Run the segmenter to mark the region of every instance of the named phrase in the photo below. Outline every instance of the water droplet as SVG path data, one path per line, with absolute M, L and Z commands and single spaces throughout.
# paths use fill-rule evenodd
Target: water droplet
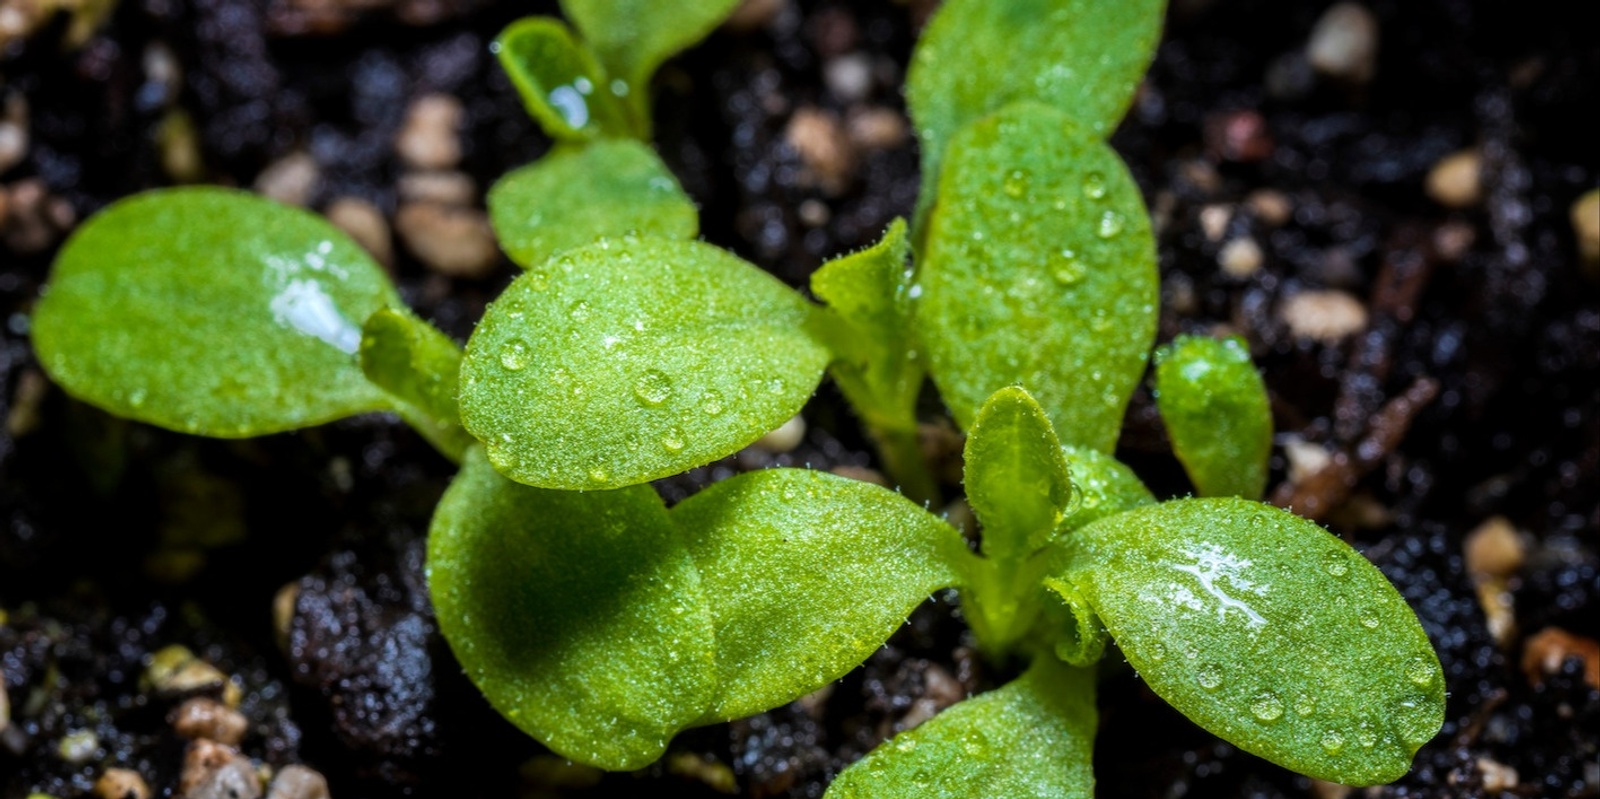
M 588 475 L 591 482 L 597 484 L 601 484 L 606 483 L 609 479 L 609 472 L 602 466 L 595 466 L 590 468 Z
M 1335 577 L 1343 577 L 1349 572 L 1349 566 L 1347 560 L 1342 554 L 1335 552 L 1326 557 L 1325 568 L 1328 574 Z
M 1380 626 L 1380 622 L 1378 618 L 1374 616 L 1363 616 L 1361 619 L 1362 626 L 1369 630 L 1375 630 Z
M 1011 171 L 1004 180 L 1003 189 L 1008 196 L 1014 198 L 1020 198 L 1026 193 L 1028 186 L 1028 176 L 1026 172 L 1020 169 Z
M 519 339 L 512 339 L 502 346 L 499 356 L 500 363 L 506 369 L 512 371 L 519 371 L 525 368 L 528 364 L 530 356 L 530 348 L 526 341 Z
M 1372 749 L 1376 744 L 1379 737 L 1368 722 L 1362 722 L 1356 733 L 1356 740 L 1360 746 L 1367 749 Z
M 1064 249 L 1051 259 L 1052 274 L 1056 282 L 1064 286 L 1069 286 L 1081 282 L 1086 275 L 1086 270 L 1074 251 L 1070 249 Z
M 1417 657 L 1410 660 L 1405 667 L 1405 675 L 1412 683 L 1420 687 L 1429 687 L 1434 683 L 1435 669 L 1427 657 Z
M 1107 192 L 1107 186 L 1104 176 L 1098 172 L 1091 172 L 1085 179 L 1082 188 L 1084 194 L 1087 198 L 1098 200 L 1104 198 Z
M 663 435 L 660 442 L 663 448 L 670 453 L 677 453 L 682 451 L 686 444 L 685 437 L 682 430 L 676 427 L 672 427 Z
M 1301 694 L 1294 701 L 1293 708 L 1296 714 L 1302 717 L 1307 717 L 1311 715 L 1315 712 L 1317 703 L 1316 698 L 1305 694 Z
M 1414 747 L 1419 746 L 1431 739 L 1440 728 L 1440 719 L 1429 709 L 1431 704 L 1424 696 L 1414 696 L 1397 703 L 1391 716 L 1392 720 L 1391 726 L 1403 742 Z
M 1159 641 L 1153 641 L 1148 649 L 1148 657 L 1152 662 L 1159 663 L 1165 661 L 1167 654 L 1167 649 L 1165 645 Z
M 672 395 L 672 381 L 664 372 L 654 369 L 649 369 L 642 373 L 636 381 L 634 389 L 636 396 L 641 403 L 650 406 L 657 406 L 663 403 Z
M 551 374 L 551 381 L 560 386 L 564 386 L 570 384 L 573 378 L 573 373 L 567 368 L 563 366 L 556 368 Z
M 569 127 L 580 130 L 588 124 L 590 117 L 588 105 L 582 92 L 576 86 L 562 85 L 551 90 L 547 96 L 548 102 L 561 116 Z
M 701 408 L 703 412 L 710 416 L 718 416 L 724 411 L 724 407 L 722 397 L 720 393 L 714 390 L 708 390 L 701 396 Z
M 1211 665 L 1205 665 L 1196 673 L 1196 682 L 1204 689 L 1210 691 L 1214 691 L 1220 688 L 1224 681 L 1220 670 Z
M 568 315 L 571 320 L 578 322 L 584 321 L 589 317 L 591 308 L 587 301 L 580 300 L 571 304 L 568 309 Z
M 1276 722 L 1283 714 L 1283 704 L 1272 692 L 1263 692 L 1252 701 L 1251 710 L 1254 716 L 1260 721 L 1266 723 Z
M 127 400 L 130 405 L 135 408 L 141 407 L 147 401 L 147 391 L 143 388 L 138 388 L 129 393 Z
M 782 395 L 787 389 L 787 382 L 781 378 L 769 378 L 765 383 L 765 387 L 768 393 L 774 395 Z
M 1343 735 L 1337 731 L 1333 730 L 1328 730 L 1323 735 L 1320 742 L 1323 749 L 1330 754 L 1337 754 L 1344 749 L 1345 739 Z
M 543 291 L 548 287 L 549 281 L 549 276 L 547 272 L 541 269 L 527 271 L 526 284 L 535 291 Z
M 1097 234 L 1102 239 L 1114 238 L 1122 232 L 1125 222 L 1122 215 L 1114 211 L 1107 210 L 1102 215 L 1098 225 Z

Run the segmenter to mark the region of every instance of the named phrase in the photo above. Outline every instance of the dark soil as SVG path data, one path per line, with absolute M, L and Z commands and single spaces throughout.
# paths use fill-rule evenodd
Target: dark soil
M 463 169 L 483 186 L 547 148 L 485 48 L 504 23 L 554 3 L 405 1 L 346 16 L 310 16 L 293 0 L 125 0 L 81 49 L 61 47 L 64 19 L 0 51 L 0 99 L 26 97 L 30 148 L 0 179 L 14 206 L 0 232 L 0 604 L 0 671 L 14 723 L 0 734 L 0 797 L 85 795 L 106 766 L 138 769 L 161 796 L 173 795 L 185 745 L 167 721 L 178 699 L 140 684 L 151 651 L 182 643 L 243 687 L 244 753 L 274 767 L 303 762 L 328 775 L 334 796 L 719 796 L 820 796 L 834 774 L 908 721 L 995 681 L 994 668 L 972 657 L 951 596 L 930 601 L 887 646 L 828 691 L 758 717 L 683 734 L 666 759 L 638 774 L 604 775 L 560 763 L 493 713 L 463 678 L 436 631 L 422 586 L 420 541 L 451 467 L 393 418 L 365 418 L 245 443 L 198 440 L 108 418 L 50 388 L 29 352 L 27 316 L 64 230 L 117 197 L 166 183 L 156 128 L 173 106 L 192 115 L 209 180 L 243 186 L 289 151 L 309 151 L 323 172 L 314 207 L 344 195 L 369 199 L 393 219 L 400 166 L 391 145 L 412 97 L 449 92 L 465 105 Z M 1600 11 L 1563 0 L 1371 0 L 1382 34 L 1376 81 L 1354 86 L 1316 76 L 1301 54 L 1325 2 L 1175 0 L 1158 60 L 1114 143 L 1142 185 L 1159 229 L 1163 287 L 1161 337 L 1223 328 L 1246 335 L 1266 377 L 1281 435 L 1334 450 L 1336 471 L 1279 488 L 1275 498 L 1322 517 L 1388 574 L 1417 611 L 1442 657 L 1451 693 L 1447 724 L 1403 781 L 1361 795 L 1383 797 L 1600 796 L 1600 694 L 1574 656 L 1546 675 L 1522 669 L 1524 641 L 1549 626 L 1600 639 L 1600 283 L 1580 266 L 1567 209 L 1600 179 Z M 703 234 L 797 285 L 825 258 L 870 243 L 893 217 L 910 213 L 918 180 L 914 142 L 861 151 L 841 182 L 822 181 L 785 137 L 796 112 L 902 111 L 899 89 L 916 29 L 933 2 L 793 2 L 755 31 L 721 31 L 660 75 L 657 144 L 703 210 Z M 1111 664 L 1102 678 L 1099 796 L 1342 796 L 1223 744 L 1158 701 L 1127 668 Z M 751 450 L 660 486 L 672 500 L 733 471 L 772 464 L 871 465 L 861 434 L 831 387 L 808 407 L 808 441 L 782 457 Z M 1527 560 L 1508 583 L 1516 628 L 1496 642 L 1462 555 L 1468 534 L 1496 515 L 1520 530 Z M 463 340 L 486 303 L 515 273 L 507 262 L 484 280 L 444 278 L 402 252 L 395 272 L 408 301 Z M 1315 288 L 1351 294 L 1369 315 L 1364 331 L 1329 344 L 1294 335 L 1278 313 L 1287 297 Z M 1166 495 L 1188 491 L 1145 393 L 1131 410 L 1120 453 Z M 1424 195 L 1424 176 L 1445 155 L 1471 145 L 1482 151 L 1484 201 L 1449 211 Z M 1217 267 L 1225 242 L 1250 236 L 1264 254 L 1259 272 L 1234 278 Z M 864 56 L 871 80 L 843 95 L 823 78 L 830 63 Z M 181 80 L 153 79 L 146 54 L 159 42 L 177 57 Z M 56 754 L 64 734 L 93 730 L 98 746 L 74 763 Z M 16 198 L 42 187 L 57 201 L 22 221 Z M 273 603 L 286 585 L 287 630 L 279 642 Z M 1274 484 L 1289 471 L 1279 449 Z

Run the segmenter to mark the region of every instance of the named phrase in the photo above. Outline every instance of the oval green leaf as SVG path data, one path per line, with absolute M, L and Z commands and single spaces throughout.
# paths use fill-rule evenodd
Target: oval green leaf
M 958 531 L 895 492 L 864 482 L 804 469 L 773 469 L 742 474 L 712 486 L 677 505 L 670 514 L 688 540 L 715 623 L 720 693 L 704 722 L 731 720 L 779 706 L 836 680 L 870 656 L 904 622 L 913 609 L 935 591 L 957 584 L 956 564 L 970 556 Z
M 604 241 L 563 254 L 516 279 L 489 310 L 468 343 L 461 374 L 461 412 L 466 429 L 487 445 L 490 460 L 508 477 L 532 486 L 573 490 L 617 488 L 675 474 L 735 452 L 796 414 L 820 381 L 829 353 L 805 331 L 814 307 L 777 280 L 735 256 L 704 243 L 643 238 Z
M 648 146 L 632 140 L 618 139 L 595 142 L 583 147 L 562 147 L 538 161 L 507 174 L 494 185 L 487 198 L 491 221 L 500 244 L 513 261 L 525 268 L 537 267 L 557 253 L 589 244 L 601 238 L 641 235 L 690 240 L 698 235 L 698 210 L 660 159 Z
M 924 294 L 918 325 L 929 356 L 929 371 L 956 419 L 967 428 L 990 393 L 1009 385 L 1025 386 L 1045 410 L 1062 442 L 1111 451 L 1117 439 L 1127 402 L 1142 376 L 1155 331 L 1158 281 L 1151 227 L 1137 188 L 1120 159 L 1106 144 L 1071 124 L 1064 115 L 1038 105 L 1013 106 L 964 130 L 951 144 L 940 183 L 941 202 L 931 215 L 920 279 Z
M 1072 485 L 1063 451 L 1043 410 L 1023 388 L 1010 386 L 994 393 L 983 405 L 965 443 L 964 453 L 966 496 L 982 526 L 982 552 L 997 561 L 1017 561 L 1027 557 L 1047 542 L 1072 498 Z
M 641 768 L 659 757 L 671 737 L 699 717 L 711 700 L 716 683 L 711 618 L 696 570 L 659 497 L 646 485 L 604 494 L 551 491 L 516 484 L 501 477 L 474 447 L 435 513 L 430 531 L 427 570 L 431 596 L 441 630 L 471 680 L 504 717 L 564 757 L 610 770 Z
M 1156 50 L 1165 8 L 1165 0 L 1126 0 L 1108 3 L 1096 0 L 946 0 L 925 29 L 916 47 L 907 78 L 907 100 L 921 143 L 924 176 L 940 175 L 940 158 L 945 148 L 963 127 L 1017 101 L 1035 101 L 1066 113 L 1090 137 L 1105 138 L 1122 118 Z M 927 207 L 934 184 L 925 179 L 921 207 Z
M 1111 455 L 1089 448 L 1065 445 L 1062 448 L 1073 483 L 1074 499 L 1057 528 L 1057 537 L 1067 534 L 1098 519 L 1138 507 L 1155 503 L 1156 499 L 1131 469 Z
M 582 142 L 601 136 L 627 136 L 631 131 L 619 101 L 612 93 L 610 80 L 593 53 L 575 38 L 568 27 L 557 19 L 546 17 L 529 17 L 514 22 L 501 33 L 491 47 L 521 97 L 528 112 L 550 137 L 562 141 Z
M 825 799 L 1089 799 L 1093 796 L 1092 749 L 1097 724 L 1093 672 L 1063 665 L 1046 656 L 1038 657 L 1023 676 L 999 689 L 957 703 L 915 729 L 897 735 L 842 772 L 829 789 Z
M 1272 439 L 1272 417 L 1265 385 L 1252 363 L 1245 342 L 1236 336 L 1221 340 L 1200 336 L 1182 336 L 1156 353 L 1156 400 L 1177 456 L 1201 495 L 1259 498 L 1265 489 Z
M 32 325 L 33 344 L 46 371 L 68 392 L 111 413 L 178 431 L 227 438 L 261 435 L 314 425 L 392 406 L 387 396 L 364 377 L 357 359 L 362 321 L 379 308 L 401 303 L 384 273 L 358 245 L 319 216 L 241 192 L 213 187 L 151 191 L 117 203 L 82 224 L 57 257 L 48 292 L 38 303 Z
M 1231 498 L 1177 500 L 1116 515 L 1082 528 L 1072 539 L 1069 577 L 1089 600 L 1129 661 L 1155 692 L 1201 726 L 1251 752 L 1311 777 L 1359 787 L 1390 782 L 1407 773 L 1413 754 L 1439 730 L 1444 716 L 1444 680 L 1437 658 L 1415 615 L 1381 573 L 1355 550 L 1310 521 L 1261 503 Z

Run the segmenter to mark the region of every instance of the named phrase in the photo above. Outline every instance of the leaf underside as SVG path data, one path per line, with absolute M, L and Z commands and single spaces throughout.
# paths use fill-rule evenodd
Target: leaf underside
M 300 428 L 391 407 L 388 397 L 364 377 L 357 360 L 362 322 L 377 309 L 401 303 L 381 268 L 342 232 L 314 214 L 237 191 L 215 188 L 183 188 L 147 192 L 114 204 L 82 225 L 58 255 L 49 288 L 33 314 L 32 339 L 44 368 L 67 392 L 114 414 L 184 432 L 227 438 L 253 436 Z

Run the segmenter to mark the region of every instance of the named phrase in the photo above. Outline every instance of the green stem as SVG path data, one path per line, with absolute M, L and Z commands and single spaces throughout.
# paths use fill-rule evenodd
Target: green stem
M 942 504 L 939 485 L 923 455 L 915 425 L 891 428 L 877 425 L 869 425 L 869 432 L 875 443 L 890 478 L 897 484 L 901 493 L 916 502 L 932 506 Z

